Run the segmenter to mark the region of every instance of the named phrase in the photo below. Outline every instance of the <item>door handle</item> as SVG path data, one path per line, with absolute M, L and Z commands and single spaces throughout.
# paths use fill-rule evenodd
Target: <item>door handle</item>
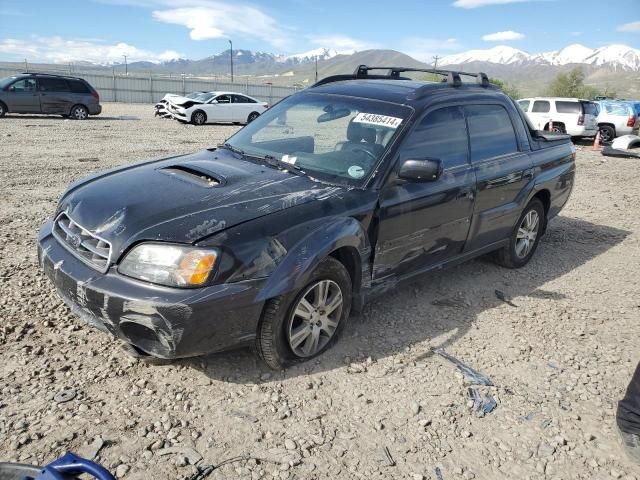
M 461 191 L 457 194 L 456 199 L 462 199 L 466 198 L 468 199 L 472 199 L 474 198 L 474 194 L 472 190 L 464 190 L 462 191 Z
M 523 178 L 528 179 L 534 178 L 533 177 L 533 169 L 528 169 L 523 172 Z

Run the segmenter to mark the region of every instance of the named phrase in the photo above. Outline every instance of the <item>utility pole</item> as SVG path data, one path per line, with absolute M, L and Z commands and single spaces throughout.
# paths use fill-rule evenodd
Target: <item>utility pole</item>
M 315 82 L 319 81 L 318 80 L 318 57 L 316 54 L 315 59 Z
M 233 44 L 231 40 L 228 40 L 228 41 L 230 45 L 230 65 L 231 83 L 235 82 L 234 81 L 233 64 Z
M 438 65 L 438 61 L 441 57 L 437 55 L 433 57 L 434 63 L 434 70 L 437 70 Z
M 127 56 L 127 55 L 122 54 L 124 55 L 121 55 L 124 57 L 125 69 L 125 76 L 129 75 L 128 74 Z

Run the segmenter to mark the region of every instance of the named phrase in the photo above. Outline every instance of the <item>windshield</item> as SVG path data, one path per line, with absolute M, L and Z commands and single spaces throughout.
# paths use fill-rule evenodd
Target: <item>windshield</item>
M 193 92 L 186 96 L 186 98 L 193 99 L 194 99 L 203 94 L 205 92 Z
M 0 80 L 0 89 L 3 89 L 9 85 L 9 84 L 18 79 L 22 77 L 16 76 L 10 76 L 12 77 L 8 77 L 1 79 Z
M 199 92 L 193 97 L 192 98 L 199 101 L 205 102 L 205 103 L 214 97 L 214 94 L 206 92 Z
M 294 165 L 309 175 L 330 182 L 353 185 L 361 185 L 381 159 L 386 147 L 398 132 L 404 120 L 408 118 L 413 110 L 407 107 L 379 101 L 335 95 L 304 93 L 287 98 L 268 110 L 230 139 L 228 143 L 249 155 L 261 157 L 271 156 L 285 163 Z

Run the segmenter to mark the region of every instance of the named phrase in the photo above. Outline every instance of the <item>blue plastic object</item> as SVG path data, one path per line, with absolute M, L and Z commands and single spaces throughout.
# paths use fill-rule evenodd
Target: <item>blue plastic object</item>
M 96 463 L 78 456 L 69 451 L 62 457 L 54 461 L 42 468 L 41 472 L 32 480 L 71 480 L 82 474 L 88 474 L 92 476 L 97 480 L 115 480 L 114 476 L 103 467 Z

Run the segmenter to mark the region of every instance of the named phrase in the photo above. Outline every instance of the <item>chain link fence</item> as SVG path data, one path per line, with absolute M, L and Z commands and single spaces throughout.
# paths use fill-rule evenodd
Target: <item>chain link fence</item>
M 184 95 L 194 91 L 230 91 L 242 93 L 272 104 L 298 91 L 299 87 L 278 85 L 249 83 L 248 79 L 243 82 L 230 82 L 228 77 L 206 76 L 179 74 L 158 74 L 133 72 L 126 75 L 113 69 L 111 73 L 102 69 L 73 65 L 35 65 L 26 63 L 0 62 L 0 78 L 26 72 L 48 73 L 73 76 L 83 78 L 97 90 L 102 102 L 143 103 L 156 103 L 167 93 L 172 93 Z

